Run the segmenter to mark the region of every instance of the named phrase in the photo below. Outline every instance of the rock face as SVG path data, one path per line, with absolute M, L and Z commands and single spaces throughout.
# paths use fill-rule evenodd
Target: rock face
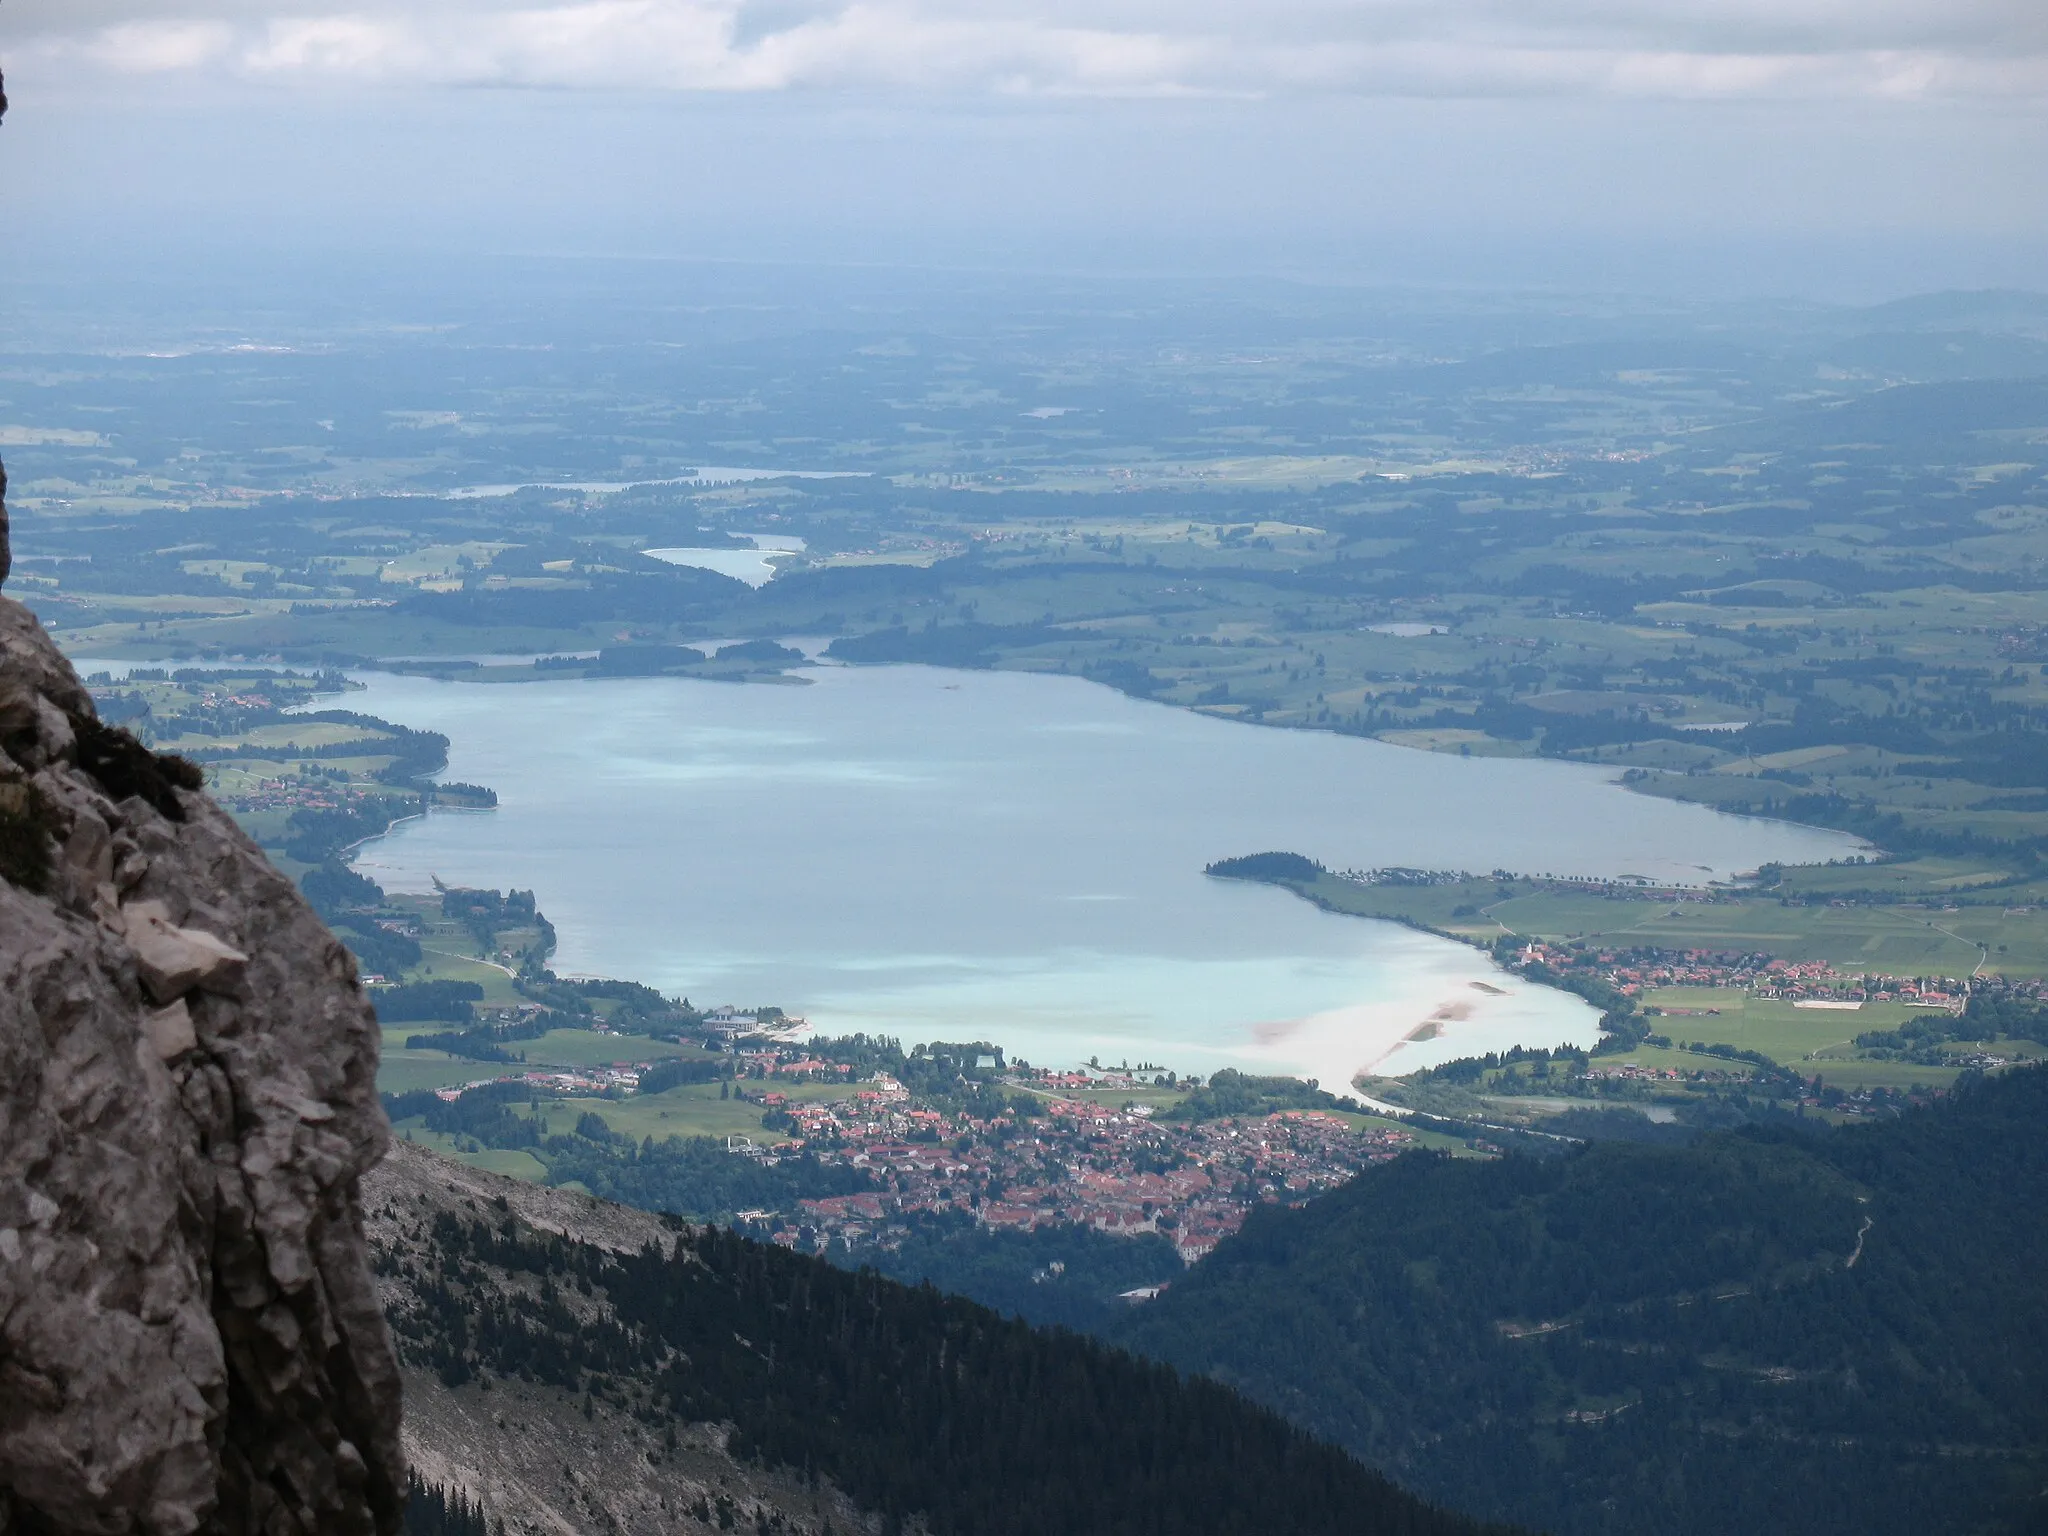
M 199 772 L 99 723 L 76 676 L 25 608 L 0 598 L 0 1533 L 392 1533 L 399 1524 L 405 1484 L 399 1441 L 399 1376 L 367 1263 L 357 1179 L 383 1155 L 389 1132 L 374 1091 L 378 1033 L 351 960 L 284 877 L 199 789 Z

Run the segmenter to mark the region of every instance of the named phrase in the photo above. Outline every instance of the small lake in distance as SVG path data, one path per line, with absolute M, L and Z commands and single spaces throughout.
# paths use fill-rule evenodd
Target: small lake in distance
M 699 466 L 691 474 L 643 479 L 599 481 L 529 481 L 467 486 L 438 492 L 443 498 L 453 500 L 493 499 L 529 489 L 572 491 L 588 494 L 608 494 L 647 486 L 736 484 L 772 479 L 822 480 L 866 477 L 869 472 L 836 470 L 826 471 L 724 466 Z
M 1577 999 L 1505 976 L 1478 950 L 1392 925 L 1326 914 L 1282 891 L 1203 876 L 1212 859 L 1271 849 L 1298 850 L 1335 867 L 1495 868 L 1700 882 L 1775 860 L 1816 861 L 1855 850 L 1849 838 L 1630 794 L 1583 765 L 1432 755 L 1357 738 L 1237 724 L 1135 699 L 1074 678 L 1017 673 L 817 666 L 804 687 L 657 679 L 481 684 L 371 673 L 347 706 L 450 737 L 449 778 L 491 785 L 502 797 L 495 812 L 437 811 L 365 846 L 357 865 L 394 890 L 425 891 L 431 882 L 532 889 L 559 931 L 558 971 L 629 977 L 705 1003 L 779 1004 L 825 1032 L 880 1031 L 913 1040 L 986 1038 L 1040 1064 L 1148 1059 L 1188 1072 L 1228 1065 L 1314 1076 L 1340 1091 L 1361 1068 L 1409 1070 L 1475 1051 L 1596 1039 L 1593 1012 Z M 1440 1010 L 1451 1016 L 1440 1039 L 1401 1045 L 1407 1032 Z
M 802 552 L 807 544 L 800 537 L 750 534 L 754 549 L 682 547 L 649 548 L 641 551 L 645 556 L 673 565 L 711 570 L 740 580 L 754 587 L 762 586 L 776 575 L 775 559 Z

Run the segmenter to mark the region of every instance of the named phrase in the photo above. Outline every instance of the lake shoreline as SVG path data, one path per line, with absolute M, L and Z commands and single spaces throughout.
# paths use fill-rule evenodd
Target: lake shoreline
M 1432 944 L 1453 940 L 1461 953 L 1486 955 L 1483 974 L 1472 974 L 1470 964 L 1439 952 L 1427 953 L 1381 939 L 1362 946 L 1378 956 L 1372 973 L 1351 984 L 1324 985 L 1321 1000 L 1280 978 L 1277 989 L 1249 973 L 1218 985 L 1236 997 L 1238 1027 L 1219 1017 L 1191 1040 L 1174 1040 L 1104 1015 L 1094 1032 L 1055 1027 L 1047 1039 L 1048 1013 L 1065 1011 L 1049 997 L 1036 1003 L 1037 1015 L 1003 1011 L 1012 999 L 987 995 L 968 1013 L 978 1033 L 1002 1034 L 1045 1060 L 1076 1061 L 1105 1048 L 1157 1055 L 1191 1046 L 1211 1069 L 1227 1063 L 1243 1070 L 1287 1073 L 1348 1086 L 1361 1076 L 1381 1077 L 1437 1065 L 1444 1059 L 1521 1045 L 1590 1047 L 1599 1036 L 1587 1018 L 1544 1012 L 1543 996 L 1550 993 L 1554 1007 L 1568 1007 L 1567 995 L 1536 985 L 1533 996 L 1511 1001 L 1501 982 L 1511 980 L 1482 937 L 1425 919 L 1404 908 L 1360 911 L 1355 902 L 1333 901 L 1322 891 L 1295 882 L 1275 881 L 1339 926 L 1351 927 L 1344 919 L 1363 916 L 1389 923 Z M 1227 722 L 1176 709 L 1155 712 L 1116 690 L 1073 689 L 1044 675 L 918 667 L 805 667 L 804 677 L 771 676 L 760 680 L 820 684 L 856 696 L 909 690 L 923 700 L 958 691 L 971 678 L 979 688 L 1013 702 L 1037 701 L 1021 714 L 1034 720 L 1051 712 L 1072 712 L 1084 738 L 1105 728 L 1144 744 L 1200 721 L 1195 741 L 1253 753 L 1243 776 L 1231 785 L 1262 785 L 1268 776 L 1251 765 L 1272 752 L 1277 737 L 1308 740 L 1307 733 L 1236 733 Z M 912 1017 L 875 1008 L 857 997 L 834 994 L 834 977 L 813 974 L 814 989 L 791 988 L 778 969 L 756 977 L 754 990 L 792 998 L 805 1012 L 818 1016 L 826 1030 L 891 1032 L 928 1030 L 934 1035 L 954 1025 L 935 1016 L 919 1023 L 915 995 L 898 996 L 897 1004 L 910 1003 Z M 541 710 L 542 715 L 608 714 L 616 691 L 666 700 L 660 712 L 722 712 L 681 682 L 721 680 L 691 668 L 670 676 L 614 676 L 614 690 L 562 689 L 563 683 L 592 680 L 553 666 L 536 677 L 533 669 L 517 669 L 527 680 L 556 684 L 555 707 Z M 564 964 L 571 969 L 635 977 L 700 992 L 707 978 L 688 970 L 672 975 L 656 974 L 630 954 L 621 957 L 600 921 L 566 921 Z M 550 828 L 529 823 L 516 833 L 496 819 L 476 829 L 502 872 L 473 883 L 547 888 L 552 909 L 581 913 L 572 891 L 560 891 L 539 871 L 527 868 L 523 853 L 531 839 L 546 844 Z M 441 671 L 410 668 L 355 675 L 360 701 L 389 714 L 374 696 L 406 679 L 404 692 L 436 700 L 475 695 L 467 685 L 487 680 L 475 671 L 506 673 L 512 668 L 465 669 L 470 675 L 452 678 Z M 1074 958 L 1039 952 L 1005 963 L 1005 990 L 1030 990 L 1041 980 L 1033 972 L 1073 975 L 1082 993 L 1126 984 L 1116 963 L 1083 959 L 1077 973 Z M 391 823 L 381 832 L 357 835 L 340 853 L 397 890 L 425 891 L 420 878 L 393 880 L 377 852 L 424 828 L 416 816 Z M 1317 743 L 1330 767 L 1386 765 L 1413 754 L 1384 754 L 1377 743 L 1327 754 L 1333 744 L 1326 738 Z M 575 795 L 577 785 L 602 783 L 604 762 L 564 763 L 564 779 L 541 792 Z M 1197 805 L 1178 821 L 1175 834 L 1189 847 L 1194 836 L 1207 840 L 1213 817 Z M 503 775 L 495 765 L 466 770 L 460 761 L 468 747 L 467 733 L 457 727 L 448 771 L 497 781 Z M 1159 978 L 1169 1014 L 1177 987 L 1185 1007 L 1186 978 L 1161 974 L 1161 956 L 1143 960 Z M 876 934 L 874 949 L 856 950 L 847 963 L 866 963 L 900 943 L 900 935 Z M 667 772 L 689 772 L 693 752 L 686 746 L 664 753 Z M 1058 864 L 1037 871 L 1042 881 L 1064 890 L 1068 871 Z M 1111 902 L 1105 914 L 1133 896 L 1068 894 L 1066 901 Z M 1517 770 L 1496 763 L 1487 775 L 1516 783 L 1538 769 Z M 1313 799 L 1337 773 L 1317 769 L 1304 790 Z M 713 977 L 731 957 L 714 951 L 698 956 Z M 1198 947 L 1186 955 L 1182 968 L 1198 972 L 1211 957 Z M 770 705 L 767 715 L 798 724 L 807 712 Z M 410 713 L 411 719 L 437 726 L 450 723 L 436 710 Z M 1083 754 L 1069 771 L 1084 777 L 1100 764 Z M 1172 906 L 1173 878 L 1151 893 Z M 838 836 L 838 825 L 820 824 L 819 844 Z M 1160 1010 L 1141 997 L 1132 1019 Z M 1094 926 L 1091 922 L 1070 936 L 1089 943 Z M 1427 824 L 1444 820 L 1441 810 L 1413 818 Z M 1016 722 L 999 710 L 997 725 L 1013 730 Z M 1617 787 L 1601 779 L 1597 793 L 1604 799 Z M 957 1015 L 966 1000 L 956 997 L 944 1012 Z M 1134 786 L 1148 802 L 1152 797 L 1141 776 Z M 502 712 L 486 708 L 484 713 L 493 729 Z M 1101 833 L 1114 840 L 1119 829 L 1105 822 Z M 1228 967 L 1209 971 L 1220 978 L 1233 975 Z M 1584 771 L 1570 781 L 1585 789 Z M 982 894 L 963 892 L 963 899 L 980 900 Z M 1190 861 L 1179 857 L 1174 862 L 1185 871 Z M 475 839 L 457 838 L 474 850 Z M 1026 738 L 1004 738 L 1012 747 Z M 627 788 L 628 797 L 645 790 Z
M 1260 732 L 1039 674 L 904 667 L 815 667 L 811 689 L 690 690 L 682 678 L 616 679 L 603 691 L 540 683 L 508 717 L 502 696 L 462 682 L 378 674 L 361 707 L 392 719 L 431 720 L 452 738 L 450 774 L 496 786 L 502 803 L 489 829 L 431 817 L 369 845 L 359 866 L 396 890 L 423 886 L 429 870 L 469 885 L 539 887 L 560 928 L 562 966 L 743 1003 L 773 993 L 823 1028 L 949 1039 L 965 1028 L 1043 1061 L 1082 1060 L 1097 1050 L 1348 1081 L 1398 1048 L 1402 1066 L 1523 1044 L 1593 1043 L 1592 1016 L 1576 998 L 1515 982 L 1512 1000 L 1477 988 L 1505 984 L 1498 968 L 1418 924 L 1374 930 L 1318 910 L 1310 923 L 1203 879 L 1200 869 L 1221 850 L 1289 841 L 1383 865 L 1441 850 L 1475 863 L 1573 860 L 1590 868 L 1642 868 L 1666 845 L 1718 848 L 1731 839 L 1700 810 L 1620 794 L 1605 777 L 1553 764 L 1434 762 L 1326 733 Z M 696 878 L 645 870 L 647 848 L 685 848 Z M 1754 825 L 1733 839 L 1732 854 L 1798 851 Z M 1453 1004 L 1469 1012 L 1433 1040 L 1405 1039 L 1420 1023 Z M 1598 830 L 1560 840 L 1559 816 Z M 1665 857 L 1657 867 L 1676 879 L 1691 866 Z
M 1510 1044 L 1553 1046 L 1568 1043 L 1582 1049 L 1598 1040 L 1584 1019 L 1551 1016 L 1546 1025 L 1536 1023 L 1521 1004 L 1503 1002 L 1505 990 L 1494 983 L 1510 976 L 1490 956 L 1483 976 L 1467 975 L 1468 966 L 1444 956 L 1427 957 L 1381 941 L 1368 946 L 1381 955 L 1377 976 L 1364 986 L 1319 1002 L 1297 991 L 1295 1007 L 1279 1006 L 1260 983 L 1233 983 L 1243 1001 L 1234 1047 L 1211 1029 L 1197 1045 L 1208 1065 L 1231 1064 L 1245 1070 L 1284 1072 L 1348 1085 L 1361 1075 L 1378 1077 L 1439 1064 L 1440 1059 L 1504 1048 Z M 889 688 L 905 679 L 952 694 L 973 678 L 981 688 L 1039 700 L 1036 713 L 1052 705 L 1079 710 L 1083 716 L 1117 715 L 1120 705 L 1127 722 L 1120 729 L 1147 739 L 1199 720 L 1207 740 L 1241 748 L 1253 738 L 1312 738 L 1315 733 L 1237 733 L 1228 728 L 1239 721 L 1215 721 L 1199 712 L 1174 709 L 1156 712 L 1142 709 L 1145 702 L 1116 690 L 1072 689 L 1044 674 L 992 669 L 813 667 L 794 650 L 788 655 L 807 675 L 774 674 L 757 680 L 829 686 L 858 693 Z M 758 977 L 755 990 L 765 985 L 777 997 L 794 995 L 804 1011 L 819 1015 L 828 1029 L 896 1031 L 953 1027 L 934 1017 L 926 1023 L 887 1014 L 879 1017 L 856 999 L 803 990 L 793 994 L 779 975 Z M 1049 1060 L 1077 1060 L 1104 1047 L 1155 1055 L 1174 1048 L 1172 1043 L 1142 1029 L 1133 1034 L 1105 1022 L 1102 1032 L 1073 1039 L 1071 1030 L 1055 1045 L 1026 1016 L 1026 1036 L 1016 1036 L 1016 1028 L 991 1023 L 985 1031 L 1033 1041 L 1022 1046 Z M 1484 937 L 1425 919 L 1405 908 L 1360 911 L 1354 902 L 1330 900 L 1324 892 L 1292 882 L 1277 882 L 1340 925 L 1346 918 L 1363 916 L 1389 923 L 1433 943 L 1452 939 L 1463 953 L 1490 950 Z M 445 697 L 462 692 L 467 684 L 515 676 L 526 681 L 559 684 L 592 680 L 562 666 L 545 669 L 473 665 L 456 678 L 438 669 L 416 666 L 355 676 L 365 695 L 396 679 L 437 679 L 450 687 L 430 690 Z M 698 992 L 704 978 L 689 973 L 663 978 L 634 961 L 605 956 L 614 947 L 596 925 L 570 924 L 572 941 L 590 945 L 588 956 L 574 956 L 571 968 L 676 983 Z M 608 680 L 632 693 L 654 688 L 687 711 L 696 695 L 675 685 L 686 680 L 725 680 L 693 668 L 657 677 L 614 676 Z M 521 866 L 519 837 L 511 837 L 498 852 L 511 855 L 514 862 L 503 870 L 502 879 L 507 885 L 550 888 L 550 905 L 560 912 L 574 897 L 556 894 L 552 882 Z M 341 851 L 344 857 L 362 852 L 363 867 L 379 875 L 377 850 L 419 826 L 411 819 L 394 823 L 378 834 L 360 835 Z M 608 707 L 613 691 L 571 690 L 575 704 L 568 712 Z M 1412 758 L 1412 754 L 1373 757 L 1384 744 L 1371 743 L 1369 751 L 1340 752 L 1332 761 L 1358 763 Z M 1064 963 L 1058 957 L 1039 954 L 1023 965 L 1023 970 L 1059 971 Z M 727 958 L 715 952 L 701 957 L 714 976 Z M 1211 823 L 1198 811 L 1185 818 L 1186 825 L 1198 831 Z M 1527 776 L 1496 763 L 1493 774 L 1515 781 Z M 1115 902 L 1129 897 L 1071 895 L 1068 900 Z M 1497 1036 L 1519 1014 L 1513 1041 Z M 501 777 L 495 769 L 482 768 L 475 775 L 489 779 Z M 1603 778 L 1600 793 L 1609 796 L 1617 785 Z M 440 724 L 439 715 L 413 715 L 413 719 Z M 1001 1016 L 1003 999 L 989 998 L 994 1014 Z M 547 829 L 528 827 L 525 832 L 545 840 Z M 1252 771 L 1243 782 L 1262 784 L 1263 775 Z M 507 829 L 494 820 L 487 830 L 492 836 Z M 887 950 L 893 936 L 878 937 L 878 949 Z M 1198 970 L 1203 956 L 1189 955 L 1188 964 Z M 465 750 L 466 740 L 452 745 L 459 758 Z M 1176 982 L 1169 977 L 1162 990 L 1171 994 Z M 1048 878 L 1064 879 L 1064 871 L 1054 870 Z M 1328 748 L 1331 739 L 1325 733 L 1320 744 Z M 603 774 L 583 775 L 595 783 Z M 1321 851 L 1324 843 L 1305 844 Z M 579 776 L 569 774 L 572 789 Z M 1097 718 L 1097 729 L 1109 723 Z M 1212 843 L 1202 853 L 1217 851 Z

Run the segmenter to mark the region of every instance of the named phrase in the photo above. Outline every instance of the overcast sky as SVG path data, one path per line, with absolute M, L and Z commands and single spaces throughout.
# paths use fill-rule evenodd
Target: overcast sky
M 0 52 L 16 107 L 0 137 L 0 184 L 12 240 L 40 229 L 51 251 L 141 228 L 167 244 L 353 245 L 1171 268 L 1178 265 L 1310 270 L 1394 279 L 1870 292 L 1952 284 L 2048 282 L 2048 0 L 751 0 L 585 0 L 515 4 L 478 0 L 0 0 Z

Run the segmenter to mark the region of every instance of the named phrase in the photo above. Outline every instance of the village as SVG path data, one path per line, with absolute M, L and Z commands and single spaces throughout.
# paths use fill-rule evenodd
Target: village
M 980 1115 L 924 1103 L 885 1070 L 864 1074 L 794 1044 L 747 1047 L 733 1053 L 734 1096 L 760 1106 L 772 1139 L 730 1135 L 728 1150 L 772 1163 L 807 1153 L 823 1164 L 862 1170 L 877 1187 L 863 1193 L 799 1201 L 800 1209 L 740 1211 L 738 1221 L 783 1245 L 814 1251 L 891 1244 L 918 1217 L 958 1213 L 993 1231 L 1063 1224 L 1087 1226 L 1112 1235 L 1161 1234 L 1191 1264 L 1240 1227 L 1250 1209 L 1264 1200 L 1296 1205 L 1418 1142 L 1406 1129 L 1322 1109 L 1295 1109 L 1190 1122 L 1162 1117 L 1151 1103 L 1106 1104 L 1078 1093 L 1143 1087 L 1143 1080 L 1112 1072 L 1005 1071 L 993 1084 L 1009 1093 L 1000 1112 Z M 635 1094 L 658 1067 L 652 1061 L 565 1069 L 524 1070 L 437 1090 L 446 1103 L 486 1085 L 517 1083 L 548 1097 L 619 1101 Z
M 891 1222 L 921 1214 L 967 1212 L 988 1229 L 1028 1229 L 1047 1224 L 1085 1225 L 1113 1235 L 1163 1234 L 1186 1263 L 1193 1263 L 1238 1229 L 1253 1206 L 1265 1200 L 1295 1205 L 1352 1177 L 1362 1166 L 1392 1158 L 1415 1142 L 1410 1133 L 1390 1126 L 1359 1126 L 1338 1112 L 1299 1110 L 1187 1123 L 1159 1119 L 1145 1104 L 1114 1108 L 1088 1100 L 1047 1096 L 1042 1117 L 978 1120 L 919 1107 L 879 1085 L 856 1093 L 852 1102 L 806 1104 L 787 1111 L 804 1147 L 871 1172 L 884 1187 L 880 1192 L 802 1201 L 803 1221 L 773 1234 L 779 1242 L 814 1248 L 888 1241 Z
M 1562 974 L 1590 972 L 1632 999 L 1654 989 L 1675 987 L 1738 989 L 1758 998 L 1821 1008 L 1868 1002 L 1902 1002 L 1960 1012 L 1973 988 L 1986 982 L 1950 976 L 1907 976 L 1843 971 L 1820 961 L 1794 962 L 1764 954 L 1712 950 L 1626 949 L 1569 946 L 1536 940 L 1521 946 L 1508 960 L 1517 971 L 1541 967 Z M 2006 983 L 2001 977 L 1995 984 L 2039 996 L 2043 983 Z
M 1519 1126 L 1512 1095 L 1573 1092 L 1601 1100 L 1742 1089 L 1773 1063 L 1751 1050 L 1680 1042 L 1691 1060 L 1579 1061 L 1575 1087 L 1510 1071 L 1486 1088 L 1494 1097 L 1445 1118 L 1394 1120 L 1360 1113 L 1298 1083 L 1296 1097 L 1224 1102 L 1159 1065 L 1035 1068 L 986 1043 L 899 1048 L 894 1041 L 818 1038 L 805 1020 L 773 1007 L 693 1010 L 682 1034 L 662 1037 L 693 1052 L 682 1058 L 519 1066 L 438 1094 L 448 1102 L 485 1083 L 523 1085 L 540 1102 L 566 1099 L 600 1120 L 625 1119 L 639 1135 L 658 1116 L 667 1135 L 699 1122 L 734 1155 L 774 1167 L 795 1159 L 860 1177 L 791 1191 L 772 1205 L 729 1213 L 742 1228 L 789 1248 L 848 1256 L 895 1249 L 932 1221 L 1002 1233 L 1080 1227 L 1113 1236 L 1163 1238 L 1188 1265 L 1208 1254 L 1262 1203 L 1299 1204 L 1418 1144 L 1487 1154 L 1500 1149 L 1480 1136 L 1500 1116 Z M 1976 991 L 2037 994 L 2039 984 L 1996 977 L 1892 976 L 1734 951 L 1603 947 L 1530 941 L 1498 955 L 1514 970 L 1611 1000 L 1641 1000 L 1646 1023 L 1719 1013 L 1713 991 L 1792 1008 L 1853 1010 L 1884 1003 L 1958 1014 Z M 1781 1074 L 1794 1095 L 1783 1104 L 1843 1118 L 1888 1114 L 1925 1096 L 1918 1088 L 1824 1084 L 1817 1068 Z M 482 1024 L 522 1038 L 540 1023 L 538 1002 L 480 1016 Z M 637 1056 L 638 1037 L 598 1012 L 579 1025 Z M 1669 1051 L 1672 1039 L 1651 1032 L 1647 1044 Z M 715 1090 L 719 1118 L 700 1121 Z
M 382 797 L 370 791 L 352 788 L 332 781 L 302 777 L 271 776 L 255 780 L 239 793 L 224 795 L 223 802 L 232 813 L 244 815 L 267 811 L 318 810 L 354 810 Z
M 772 1165 L 796 1156 L 865 1174 L 869 1189 L 734 1213 L 740 1225 L 783 1245 L 818 1252 L 894 1248 L 924 1219 L 968 1220 L 990 1232 L 1081 1225 L 1109 1235 L 1158 1234 L 1190 1265 L 1233 1233 L 1260 1202 L 1298 1204 L 1429 1138 L 1424 1130 L 1319 1104 L 1266 1105 L 1260 1112 L 1193 1116 L 1180 1094 L 1201 1084 L 1156 1067 L 1036 1069 L 984 1046 L 963 1051 L 957 1076 L 932 1077 L 923 1046 L 893 1069 L 848 1048 L 861 1042 L 812 1038 L 805 1020 L 778 1011 L 724 1007 L 702 1012 L 695 1027 L 727 1095 L 760 1111 L 760 1130 L 727 1134 L 728 1151 Z M 1842 972 L 1828 966 L 1732 952 L 1598 949 L 1532 942 L 1505 957 L 1513 968 L 1595 978 L 1630 999 L 1672 988 L 1725 989 L 1798 1007 L 1851 1008 L 1882 1001 L 1959 1012 L 1975 989 L 2038 995 L 2039 985 L 1996 978 L 1914 977 Z M 438 1091 L 445 1101 L 485 1083 L 521 1083 L 539 1097 L 618 1103 L 648 1093 L 656 1104 L 677 1078 L 656 1060 L 524 1069 Z M 1581 1079 L 1593 1094 L 1746 1083 L 1762 1057 L 1702 1046 L 1709 1059 L 1684 1065 L 1582 1062 Z M 1888 1112 L 1910 1093 L 1825 1086 L 1815 1077 L 1801 1102 L 1843 1116 Z M 1646 1009 L 1674 1020 L 1714 1008 Z

